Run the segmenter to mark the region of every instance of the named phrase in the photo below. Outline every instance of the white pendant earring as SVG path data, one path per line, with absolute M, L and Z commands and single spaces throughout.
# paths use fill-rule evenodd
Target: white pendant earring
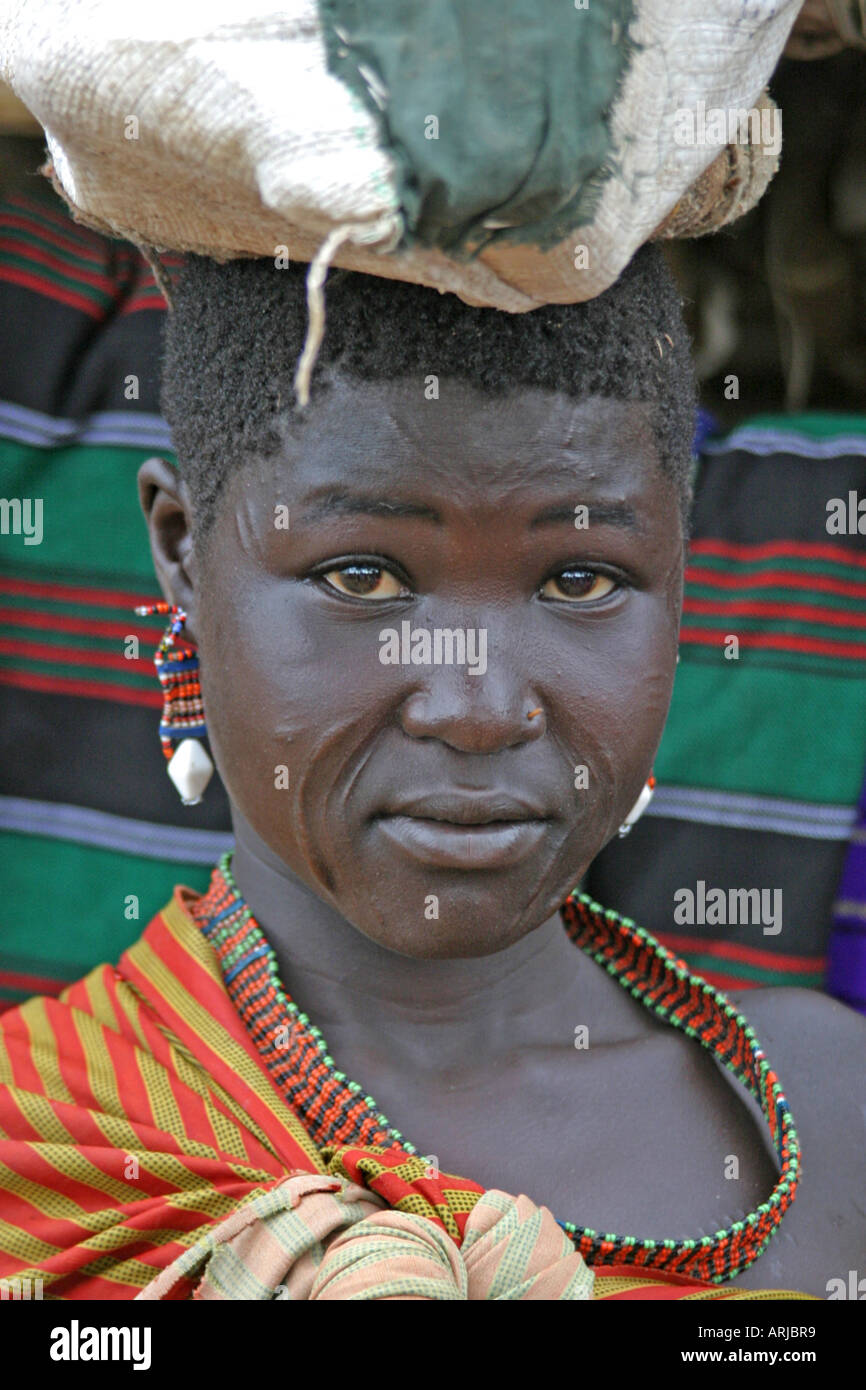
M 633 826 L 641 817 L 647 808 L 653 796 L 656 784 L 655 776 L 651 773 L 633 808 L 620 827 L 618 834 L 621 839 L 629 834 Z
M 164 702 L 159 733 L 163 752 L 168 762 L 167 771 L 185 806 L 199 805 L 215 767 L 202 742 L 207 734 L 197 651 L 183 636 L 187 617 L 185 610 L 161 600 L 137 607 L 134 612 L 143 617 L 155 615 L 168 616 L 169 622 L 155 655 L 154 662 L 162 689 Z
M 183 805 L 190 806 L 199 804 L 214 771 L 213 763 L 201 741 L 196 738 L 186 738 L 179 743 L 167 765 L 168 774 L 180 794 Z

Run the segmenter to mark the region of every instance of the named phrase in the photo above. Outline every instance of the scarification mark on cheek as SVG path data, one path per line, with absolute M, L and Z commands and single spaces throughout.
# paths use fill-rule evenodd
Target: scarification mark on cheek
M 333 722 L 311 745 L 308 741 L 310 731 L 305 729 L 305 754 L 294 800 L 294 819 L 298 848 L 315 879 L 332 895 L 337 891 L 336 869 L 344 855 L 334 828 L 345 834 L 350 819 L 349 802 L 358 779 L 373 754 L 382 725 L 379 719 L 372 728 L 369 719 L 360 722 L 353 711 Z

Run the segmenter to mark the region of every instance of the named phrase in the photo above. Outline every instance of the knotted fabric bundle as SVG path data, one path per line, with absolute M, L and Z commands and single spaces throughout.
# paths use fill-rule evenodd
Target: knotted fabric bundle
M 174 1286 L 199 1278 L 192 1297 L 200 1299 L 347 1301 L 590 1300 L 595 1277 L 549 1211 L 524 1197 L 490 1189 L 478 1200 L 468 1218 L 461 1245 L 427 1217 L 388 1208 L 382 1199 L 343 1178 L 296 1174 L 242 1208 L 203 1237 L 150 1283 L 137 1297 L 149 1301 L 171 1298 Z

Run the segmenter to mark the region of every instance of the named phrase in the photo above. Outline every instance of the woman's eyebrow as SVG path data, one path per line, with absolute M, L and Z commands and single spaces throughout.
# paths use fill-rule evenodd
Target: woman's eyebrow
M 610 525 L 633 529 L 638 529 L 637 517 L 634 509 L 630 504 L 622 502 L 585 503 L 590 525 Z M 545 509 L 536 514 L 530 523 L 530 529 L 549 524 L 567 522 L 574 524 L 577 504 L 558 504 Z
M 430 505 L 332 489 L 303 508 L 298 519 L 302 522 L 312 523 L 329 517 L 363 515 L 398 519 L 405 518 L 424 519 L 439 525 L 443 524 L 442 514 Z M 611 502 L 586 503 L 590 524 L 617 526 L 633 530 L 638 528 L 637 516 L 633 507 L 627 502 Z M 576 503 L 554 504 L 538 513 L 530 521 L 530 529 L 551 524 L 574 523 Z
M 331 491 L 300 511 L 299 521 L 312 522 L 331 516 L 364 515 L 399 518 L 420 518 L 442 525 L 442 515 L 429 505 L 404 501 L 397 501 L 371 495 L 359 494 L 342 491 Z

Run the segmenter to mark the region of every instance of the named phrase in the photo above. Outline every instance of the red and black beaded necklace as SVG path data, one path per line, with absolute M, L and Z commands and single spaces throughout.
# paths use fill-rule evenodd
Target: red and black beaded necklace
M 560 910 L 568 936 L 650 1011 L 703 1046 L 730 1070 L 759 1103 L 771 1133 L 781 1172 L 768 1199 L 745 1217 L 713 1235 L 691 1240 L 648 1239 L 604 1233 L 563 1220 L 560 1224 L 589 1265 L 632 1264 L 722 1284 L 750 1266 L 763 1251 L 795 1197 L 800 1174 L 800 1146 L 787 1101 L 752 1029 L 726 998 L 635 923 L 574 892 Z M 210 888 L 191 908 L 193 918 L 217 954 L 226 988 L 273 1082 L 318 1146 L 392 1146 L 411 1156 L 419 1151 L 396 1130 L 361 1086 L 336 1069 L 323 1036 L 282 988 L 274 952 L 241 896 L 231 874 L 231 854 L 225 855 L 213 872 Z

